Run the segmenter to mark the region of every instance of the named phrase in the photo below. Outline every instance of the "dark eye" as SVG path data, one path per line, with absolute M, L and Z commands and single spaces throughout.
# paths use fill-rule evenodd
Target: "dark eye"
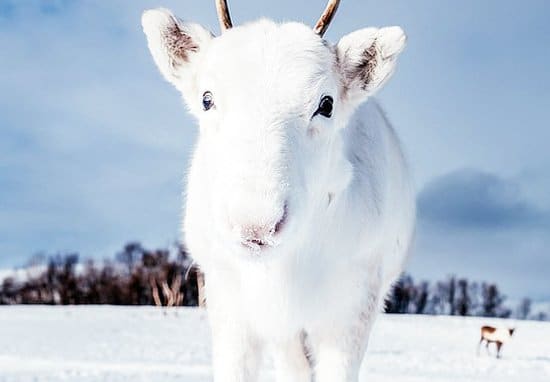
M 314 114 L 314 117 L 319 114 L 327 118 L 331 118 L 333 110 L 333 98 L 330 96 L 324 96 L 321 100 L 319 106 L 317 110 Z
M 203 95 L 202 103 L 203 105 L 203 110 L 206 111 L 210 110 L 214 105 L 213 96 L 211 92 L 210 91 L 206 91 Z

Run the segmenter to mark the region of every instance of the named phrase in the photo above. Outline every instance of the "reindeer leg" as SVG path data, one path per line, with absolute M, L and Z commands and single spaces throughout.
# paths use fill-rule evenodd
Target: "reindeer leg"
M 497 352 L 497 356 L 496 354 L 497 359 L 500 359 L 501 358 L 500 351 L 501 353 L 502 342 L 498 341 L 496 342 Z
M 367 345 L 371 328 L 379 309 L 379 285 L 373 285 L 364 291 L 365 300 L 356 314 L 350 314 L 350 320 L 340 320 L 327 327 L 321 328 L 317 331 L 312 330 L 310 335 L 314 361 L 315 382 L 358 382 L 359 372 Z
M 284 343 L 280 343 L 274 351 L 274 362 L 277 382 L 312 382 L 312 371 L 311 358 L 308 358 L 308 352 L 309 350 L 305 341 L 305 336 L 296 336 L 296 338 Z
M 229 327 L 221 328 L 215 324 L 212 329 L 213 337 L 213 377 L 214 382 L 257 382 L 260 360 L 261 362 L 261 348 L 258 342 L 245 331 L 237 327 Z
M 257 379 L 261 357 L 262 346 L 247 326 L 238 305 L 233 303 L 232 293 L 239 293 L 238 282 L 225 274 L 222 276 L 214 275 L 208 278 L 208 282 L 205 286 L 206 297 L 208 302 L 208 315 L 210 323 L 212 336 L 213 378 L 214 382 L 255 382 Z M 217 281 L 223 279 L 223 283 Z
M 483 338 L 482 336 L 478 344 L 477 349 L 477 356 L 481 355 L 480 354 L 480 347 L 482 344 L 484 339 Z

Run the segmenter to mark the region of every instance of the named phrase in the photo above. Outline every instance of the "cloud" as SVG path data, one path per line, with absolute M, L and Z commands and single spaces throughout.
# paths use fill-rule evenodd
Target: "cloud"
M 0 64 L 0 267 L 21 264 L 36 251 L 78 250 L 85 256 L 107 257 L 126 240 L 142 240 L 148 245 L 164 245 L 179 237 L 181 206 L 182 178 L 195 134 L 194 121 L 187 117 L 177 92 L 163 82 L 150 57 L 139 25 L 140 13 L 147 5 L 132 3 L 123 7 L 68 1 L 47 2 L 13 1 L 0 8 L 0 44 L 4 52 Z
M 450 229 L 496 229 L 526 227 L 535 227 L 546 224 L 548 220 L 548 212 L 539 209 L 522 198 L 520 184 L 513 180 L 505 179 L 493 174 L 471 169 L 462 169 L 444 175 L 435 179 L 428 183 L 418 196 L 418 206 L 419 218 L 425 222 L 446 227 Z
M 550 214 L 539 201 L 526 197 L 522 191 L 533 177 L 504 178 L 494 174 L 474 169 L 460 169 L 435 178 L 422 189 L 418 197 L 418 226 L 414 253 L 408 266 L 408 271 L 419 278 L 440 279 L 446 275 L 453 274 L 479 280 L 497 282 L 508 296 L 516 298 L 526 295 L 534 298 L 549 299 L 548 274 L 550 267 Z

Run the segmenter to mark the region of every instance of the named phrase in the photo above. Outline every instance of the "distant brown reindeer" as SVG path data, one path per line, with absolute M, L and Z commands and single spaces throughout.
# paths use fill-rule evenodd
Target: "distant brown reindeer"
M 509 340 L 512 336 L 516 328 L 498 328 L 490 326 L 481 326 L 481 337 L 479 342 L 477 352 L 479 356 L 479 349 L 484 340 L 486 344 L 487 353 L 489 354 L 489 343 L 495 343 L 497 350 L 496 357 L 500 359 L 500 352 L 503 344 Z

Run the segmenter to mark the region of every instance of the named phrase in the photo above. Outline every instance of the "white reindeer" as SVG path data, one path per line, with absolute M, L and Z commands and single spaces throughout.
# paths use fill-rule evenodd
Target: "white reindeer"
M 479 349 L 483 342 L 485 341 L 486 350 L 489 355 L 489 346 L 491 343 L 495 343 L 497 350 L 496 357 L 500 358 L 501 349 L 504 343 L 508 342 L 512 337 L 515 331 L 515 328 L 500 327 L 486 326 L 481 326 L 481 335 L 477 350 L 477 354 L 479 355 Z
M 215 381 L 256 381 L 263 349 L 273 354 L 278 381 L 309 381 L 326 382 L 357 381 L 372 324 L 394 279 L 400 274 L 413 233 L 415 206 L 409 174 L 396 135 L 378 104 L 369 99 L 390 77 L 407 38 L 399 27 L 361 29 L 344 37 L 334 46 L 322 37 L 340 1 L 330 1 L 315 29 L 296 22 L 277 23 L 265 19 L 233 28 L 225 1 L 216 1 L 223 32 L 218 38 L 197 24 L 183 22 L 163 8 L 144 12 L 142 22 L 150 51 L 163 76 L 181 92 L 192 114 L 199 120 L 200 130 L 188 176 L 184 229 L 186 244 L 205 274 L 207 304 L 213 340 L 213 372 Z

